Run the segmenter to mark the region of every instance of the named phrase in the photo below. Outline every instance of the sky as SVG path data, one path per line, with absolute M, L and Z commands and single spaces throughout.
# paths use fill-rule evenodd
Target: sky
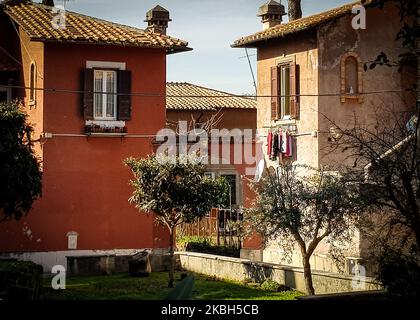
M 167 33 L 168 35 L 188 41 L 194 51 L 169 55 L 167 61 L 167 80 L 177 82 L 187 82 L 236 94 L 255 94 L 251 72 L 246 57 L 245 49 L 231 48 L 230 46 L 236 39 L 263 30 L 260 18 L 256 16 L 258 8 L 267 0 L 119 0 L 67 0 L 66 9 L 114 22 L 144 29 L 146 25 L 145 18 L 146 12 L 158 4 L 170 11 L 171 19 Z M 302 0 L 303 17 L 314 14 L 351 2 L 353 0 Z M 252 67 L 256 73 L 256 54 L 255 49 L 249 49 Z M 62 0 L 55 0 L 55 5 L 62 5 Z M 282 0 L 283 5 L 287 6 L 287 0 Z M 283 18 L 287 21 L 287 17 Z

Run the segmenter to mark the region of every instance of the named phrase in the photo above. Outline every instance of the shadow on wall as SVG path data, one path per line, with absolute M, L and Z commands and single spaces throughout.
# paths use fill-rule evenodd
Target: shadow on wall
M 295 272 L 294 272 L 290 270 L 286 270 L 284 271 L 285 275 L 285 285 L 291 288 L 295 288 L 297 287 L 296 284 Z
M 290 288 L 296 288 L 297 286 L 296 275 L 294 271 L 285 269 L 281 274 L 274 272 L 273 265 L 266 264 L 262 263 L 250 263 L 243 264 L 245 268 L 247 277 L 251 279 L 256 282 L 261 283 L 267 280 L 275 280 L 280 283 Z
M 273 275 L 273 270 L 274 269 L 265 267 L 263 264 L 258 264 L 251 263 L 247 264 L 244 264 L 246 272 L 248 278 L 252 279 L 256 282 L 262 283 L 264 281 L 268 279 L 271 279 Z

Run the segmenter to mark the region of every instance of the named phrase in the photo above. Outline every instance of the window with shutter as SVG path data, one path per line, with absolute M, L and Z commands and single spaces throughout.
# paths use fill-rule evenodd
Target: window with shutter
M 279 101 L 278 92 L 279 86 L 278 71 L 278 67 L 276 66 L 271 68 L 271 119 L 276 121 L 279 117 Z
M 300 100 L 299 93 L 300 93 L 299 86 L 299 66 L 294 63 L 291 63 L 290 66 L 290 117 L 293 119 L 298 119 L 299 117 L 299 104 Z
M 118 91 L 119 95 L 118 96 L 118 120 L 131 120 L 131 72 L 127 70 L 118 70 Z
M 85 120 L 94 120 L 93 104 L 94 104 L 93 100 L 94 94 L 93 95 L 94 77 L 94 73 L 93 69 L 89 68 L 88 68 L 84 70 L 84 91 L 83 106 L 84 116 Z
M 299 114 L 299 66 L 292 62 L 293 63 L 288 62 L 279 65 L 271 69 L 272 75 L 272 120 L 282 119 L 284 120 L 293 119 L 297 119 Z M 274 78 L 274 68 L 276 69 L 276 78 Z M 274 99 L 275 94 L 278 98 Z M 273 107 L 276 103 L 276 108 Z
M 126 70 L 105 70 L 88 68 L 84 70 L 84 116 L 85 120 L 111 121 L 116 120 L 126 121 L 131 119 L 131 72 Z

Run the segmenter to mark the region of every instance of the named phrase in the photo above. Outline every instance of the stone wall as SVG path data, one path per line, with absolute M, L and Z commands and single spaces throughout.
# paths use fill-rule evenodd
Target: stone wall
M 268 263 L 255 262 L 245 259 L 234 258 L 205 254 L 189 252 L 177 252 L 182 268 L 185 270 L 225 279 L 241 281 L 248 279 L 258 282 L 262 282 L 266 279 L 271 279 L 281 284 L 305 293 L 305 284 L 302 268 L 279 265 Z M 317 294 L 335 293 L 344 292 L 372 290 L 376 290 L 381 289 L 379 285 L 375 283 L 374 279 L 367 277 L 358 279 L 354 279 L 352 276 L 325 272 L 313 271 L 312 275 L 314 288 Z M 355 285 L 352 285 L 353 281 Z

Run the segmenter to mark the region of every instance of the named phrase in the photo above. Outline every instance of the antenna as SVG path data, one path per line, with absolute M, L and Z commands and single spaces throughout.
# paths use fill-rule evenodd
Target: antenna
M 247 48 L 245 48 L 246 56 L 239 57 L 239 59 L 242 59 L 247 58 L 253 80 L 253 84 L 255 91 L 255 96 L 257 96 L 257 89 L 256 82 L 254 74 L 250 60 L 251 55 L 252 56 L 257 56 L 254 54 L 250 55 L 248 52 Z
M 251 74 L 253 79 L 253 83 L 255 91 L 255 95 L 257 96 L 257 87 L 255 77 L 252 66 L 250 60 L 250 56 L 249 56 L 247 48 L 245 48 L 246 55 L 250 69 Z

